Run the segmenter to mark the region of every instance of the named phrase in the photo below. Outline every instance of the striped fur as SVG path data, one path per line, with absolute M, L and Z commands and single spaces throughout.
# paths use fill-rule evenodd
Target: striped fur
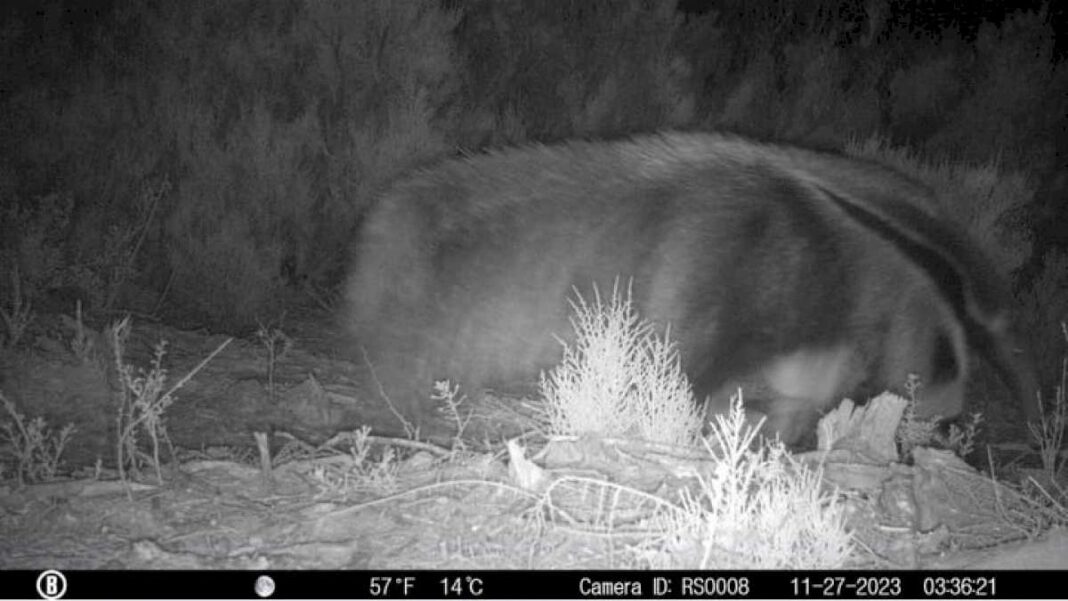
M 611 143 L 581 142 L 506 150 L 440 164 L 396 184 L 369 215 L 360 231 L 344 317 L 391 398 L 417 416 L 434 378 L 450 377 L 470 390 L 528 382 L 559 359 L 560 347 L 554 336 L 568 337 L 568 299 L 574 287 L 584 294 L 609 289 L 617 278 L 630 279 L 641 316 L 671 330 L 697 395 L 721 410 L 738 384 L 788 442 L 801 437 L 819 411 L 845 396 L 863 397 L 901 386 L 912 373 L 922 379 L 920 415 L 955 415 L 962 409 L 970 346 L 990 360 L 1016 394 L 1027 395 L 1026 371 L 1014 361 L 1007 333 L 1009 299 L 1004 286 L 975 244 L 945 216 L 929 189 L 885 167 L 844 157 L 708 134 L 667 134 Z

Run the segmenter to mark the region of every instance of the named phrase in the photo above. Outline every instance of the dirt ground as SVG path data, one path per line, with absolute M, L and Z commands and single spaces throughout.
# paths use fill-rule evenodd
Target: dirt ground
M 0 569 L 184 568 L 189 569 L 618 569 L 642 566 L 631 552 L 644 522 L 642 503 L 628 505 L 615 496 L 610 509 L 588 489 L 569 501 L 549 500 L 525 485 L 504 442 L 510 438 L 550 478 L 577 474 L 668 498 L 709 463 L 700 453 L 671 452 L 628 441 L 550 440 L 538 433 L 530 400 L 466 406 L 473 413 L 459 440 L 448 415 L 425 426 L 416 442 L 406 437 L 396 418 L 367 386 L 368 374 L 346 354 L 346 344 L 327 323 L 288 323 L 272 355 L 255 335 L 234 340 L 179 389 L 164 415 L 169 444 L 162 444 L 160 474 L 147 462 L 123 484 L 114 469 L 118 388 L 113 346 L 105 332 L 90 332 L 80 351 L 71 350 L 71 323 L 62 322 L 21 349 L 0 354 L 0 390 L 27 416 L 43 416 L 54 431 L 67 422 L 77 427 L 64 456 L 67 467 L 52 481 L 19 485 L 9 465 L 0 484 Z M 858 549 L 848 567 L 900 569 L 1068 569 L 1068 533 L 1056 526 L 1059 518 L 948 455 L 932 451 L 908 466 L 859 463 L 847 456 L 823 464 L 845 502 Z M 163 360 L 168 382 L 177 382 L 227 338 L 136 321 L 123 353 L 123 362 L 148 371 L 159 340 L 168 342 Z M 1012 463 L 1010 452 L 997 460 Z

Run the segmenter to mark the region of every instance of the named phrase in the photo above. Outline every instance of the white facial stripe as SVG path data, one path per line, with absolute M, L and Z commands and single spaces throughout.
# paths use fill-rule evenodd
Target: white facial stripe
M 821 404 L 843 392 L 843 385 L 848 376 L 850 353 L 846 346 L 820 350 L 802 350 L 776 360 L 763 370 L 766 381 L 777 393 L 787 398 L 807 400 L 815 404 Z

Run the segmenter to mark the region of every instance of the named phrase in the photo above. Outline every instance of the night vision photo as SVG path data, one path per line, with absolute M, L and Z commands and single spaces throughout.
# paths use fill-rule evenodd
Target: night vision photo
M 1048 596 L 1042 580 L 994 578 L 992 570 L 1068 570 L 1066 433 L 1068 413 L 1068 5 L 1052 1 L 644 0 L 15 0 L 0 8 L 0 579 L 15 596 L 272 597 L 502 598 Z

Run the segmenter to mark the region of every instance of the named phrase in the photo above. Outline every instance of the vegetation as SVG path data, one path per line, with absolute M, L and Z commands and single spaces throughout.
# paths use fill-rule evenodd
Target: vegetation
M 1061 377 L 1059 324 L 1068 314 L 1067 254 L 1057 248 L 1037 258 L 1027 217 L 1044 174 L 1059 172 L 1057 138 L 1064 131 L 1068 73 L 1050 11 L 1021 9 L 997 15 L 937 10 L 941 3 L 722 0 L 710 11 L 684 10 L 673 2 L 474 0 L 208 0 L 190 3 L 115 0 L 109 3 L 54 2 L 5 7 L 0 24 L 0 233 L 0 351 L 10 352 L 31 342 L 41 314 L 80 308 L 103 324 L 117 308 L 238 333 L 276 322 L 295 303 L 329 307 L 346 268 L 354 232 L 376 194 L 400 174 L 441 158 L 504 144 L 547 142 L 576 136 L 609 137 L 668 128 L 735 131 L 759 137 L 837 148 L 890 163 L 931 183 L 1007 274 L 1037 264 L 1035 274 L 1016 288 L 1029 323 L 1027 340 L 1048 389 Z M 635 370 L 666 386 L 671 399 L 689 394 L 676 379 L 674 349 L 637 322 L 626 299 L 614 294 L 610 302 L 577 300 L 580 342 L 543 382 L 557 432 L 582 432 L 593 426 L 661 441 L 693 440 L 692 416 L 680 410 L 664 432 L 648 408 L 665 404 L 621 375 Z M 158 449 L 156 418 L 166 407 L 160 349 L 149 372 L 136 376 L 118 355 L 114 359 L 125 401 L 117 430 L 128 441 L 139 428 Z M 588 358 L 607 362 L 624 396 L 574 413 L 572 400 L 603 384 L 581 367 Z M 279 332 L 263 327 L 270 387 L 274 395 L 274 362 L 286 349 Z M 459 432 L 466 427 L 457 390 L 446 385 L 439 391 Z M 32 457 L 35 437 L 23 428 L 7 435 L 19 454 Z M 618 425 L 603 418 L 621 398 L 630 399 Z M 594 327 L 610 317 L 622 326 L 599 339 Z M 134 466 L 133 448 L 120 440 L 120 466 Z M 78 339 L 76 353 L 88 356 L 92 339 Z M 40 464 L 51 465 L 63 447 L 58 444 Z M 110 344 L 122 351 L 117 329 Z
M 50 298 L 76 295 L 91 312 L 131 306 L 233 330 L 276 319 L 292 300 L 324 299 L 341 281 L 354 229 L 377 191 L 402 172 L 455 151 L 581 136 L 612 136 L 667 128 L 728 129 L 770 138 L 837 147 L 874 136 L 936 160 L 942 172 L 996 194 L 967 194 L 968 219 L 1006 267 L 1017 266 L 1030 250 L 1020 224 L 1002 218 L 1030 200 L 1031 190 L 1019 170 L 1050 165 L 1068 82 L 1048 13 L 1020 11 L 988 23 L 979 15 L 921 14 L 889 0 L 861 3 L 719 2 L 715 12 L 683 12 L 671 2 L 530 3 L 519 0 L 394 1 L 246 0 L 173 4 L 119 0 L 90 11 L 68 2 L 6 9 L 1 69 L 15 85 L 0 98 L 2 230 L 0 275 L 18 279 L 22 287 L 4 287 L 5 344 L 12 344 L 31 307 L 45 308 Z M 41 30 L 49 30 L 50 44 L 32 44 Z
M 632 305 L 630 289 L 623 293 L 617 282 L 610 298 L 603 301 L 597 289 L 592 304 L 579 296 L 572 302 L 572 325 L 577 337 L 573 345 L 564 344 L 563 357 L 559 365 L 541 377 L 541 389 L 551 433 L 557 435 L 574 435 L 591 433 L 612 437 L 631 436 L 651 441 L 679 445 L 692 445 L 699 439 L 704 415 L 694 400 L 692 390 L 682 370 L 676 349 L 668 339 L 657 334 L 651 324 L 640 319 Z

